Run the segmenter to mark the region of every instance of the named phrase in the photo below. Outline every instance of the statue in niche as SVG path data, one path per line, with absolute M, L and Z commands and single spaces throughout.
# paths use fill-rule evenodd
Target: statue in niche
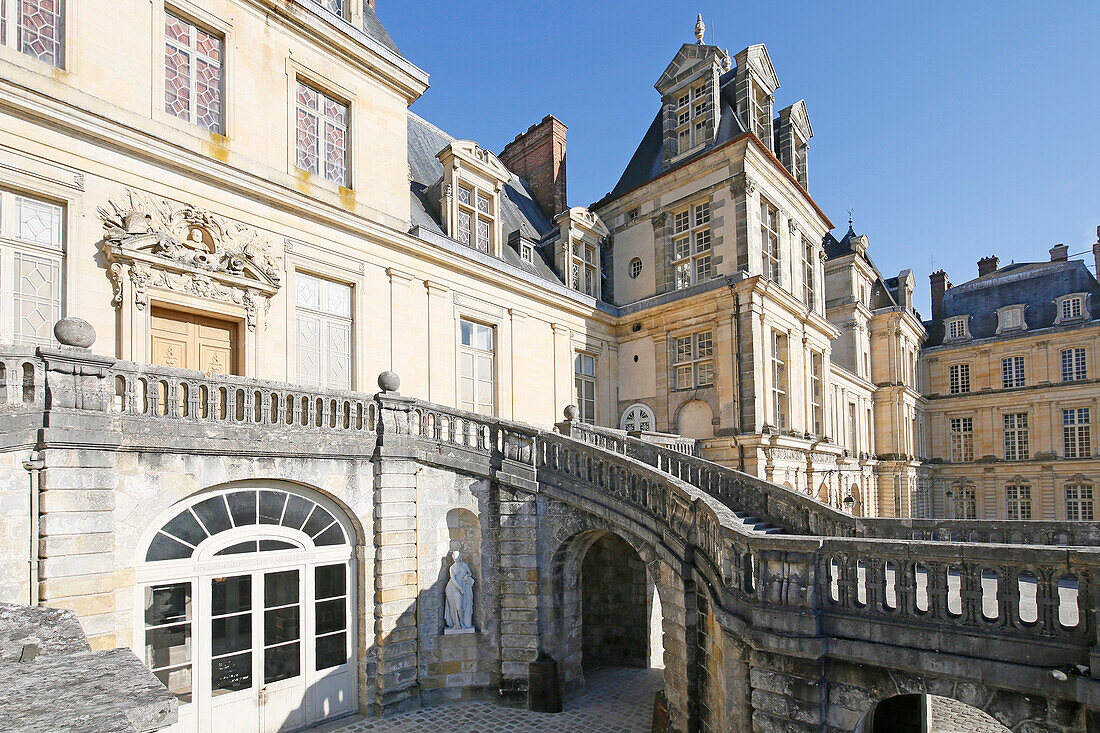
M 474 633 L 472 617 L 473 609 L 473 587 L 475 582 L 468 565 L 461 558 L 461 553 L 456 550 L 451 553 L 453 561 L 449 570 L 449 580 L 445 589 L 445 619 L 446 627 L 444 633 L 452 634 L 457 633 Z

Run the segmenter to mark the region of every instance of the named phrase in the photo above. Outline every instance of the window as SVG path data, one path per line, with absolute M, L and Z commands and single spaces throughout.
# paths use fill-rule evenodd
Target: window
M 493 249 L 493 237 L 495 210 L 493 194 L 474 186 L 461 182 L 456 185 L 458 209 L 457 239 L 464 244 L 485 253 L 491 253 Z
M 629 267 L 628 274 L 630 278 L 635 279 L 641 274 L 643 265 L 641 258 L 634 257 L 629 263 Z
M 963 339 L 967 337 L 966 318 L 957 318 L 949 321 L 948 324 L 948 339 Z
M 1025 460 L 1029 458 L 1029 438 L 1028 413 L 1008 413 L 1003 416 L 1004 444 L 1005 460 Z
M 312 174 L 319 175 L 335 183 L 345 186 L 349 185 L 348 172 L 348 106 L 305 83 L 297 81 L 296 132 L 297 167 Z
M 168 690 L 179 699 L 181 705 L 192 701 L 192 669 L 191 648 L 192 626 L 192 589 L 190 581 L 146 587 L 144 593 L 145 664 Z
M 1006 518 L 1010 520 L 1032 520 L 1031 486 L 1021 482 L 1016 482 L 1006 486 Z
M 1075 408 L 1063 410 L 1063 432 L 1064 458 L 1087 458 L 1091 456 L 1090 408 Z
M 1076 481 L 1065 485 L 1066 521 L 1094 521 L 1094 513 L 1093 484 L 1084 482 Z
M 64 24 L 65 0 L 0 0 L 0 43 L 58 68 L 63 68 L 65 63 Z
M 855 403 L 848 403 L 848 409 L 847 422 L 848 446 L 852 453 L 858 452 L 857 437 L 857 430 L 856 407 Z
M 1085 348 L 1072 348 L 1061 351 L 1061 368 L 1063 381 L 1072 381 L 1083 380 L 1087 378 L 1087 371 L 1086 352 Z
M 460 323 L 461 344 L 460 349 L 460 407 L 465 410 L 490 415 L 494 414 L 495 402 L 495 360 L 494 331 L 493 327 L 462 319 Z
M 804 142 L 795 143 L 794 150 L 794 159 L 793 161 L 795 170 L 791 172 L 801 186 L 807 187 L 808 183 L 808 144 Z
M 594 356 L 578 352 L 575 357 L 575 376 L 576 402 L 579 412 L 579 418 L 581 422 L 590 423 L 596 423 L 596 360 Z
M 598 259 L 596 246 L 579 239 L 573 239 L 571 246 L 571 286 L 578 291 L 594 297 L 599 296 L 597 263 Z
M 781 285 L 781 269 L 779 237 L 779 215 L 776 208 L 762 198 L 760 208 L 761 234 L 763 265 L 763 275 Z
M 165 112 L 215 133 L 222 133 L 223 47 L 222 39 L 171 13 L 166 13 L 164 77 L 165 91 Z
M 311 0 L 316 4 L 321 6 L 333 13 L 341 17 L 344 17 L 344 0 Z
M 772 101 L 771 96 L 763 89 L 754 84 L 750 99 L 751 99 L 753 131 L 766 147 L 771 147 Z
M 534 248 L 530 243 L 524 242 L 520 242 L 519 251 L 520 256 L 523 261 L 534 264 Z
M 819 436 L 824 435 L 823 412 L 823 388 L 822 381 L 823 355 L 811 351 L 811 417 L 813 434 Z
M 693 87 L 689 92 L 682 92 L 677 96 L 675 116 L 676 120 L 676 136 L 678 144 L 677 153 L 682 154 L 707 141 L 708 114 L 707 83 Z
M 950 449 L 952 462 L 968 462 L 973 461 L 973 418 L 950 418 Z
M 711 278 L 713 274 L 711 253 L 710 206 L 709 202 L 703 202 L 675 212 L 673 216 L 673 255 L 674 285 L 676 289 L 682 289 Z
M 1002 386 L 1006 389 L 1026 386 L 1025 374 L 1025 364 L 1023 356 L 1013 356 L 1002 359 Z
M 772 365 L 772 376 L 773 418 L 777 428 L 782 429 L 789 427 L 788 413 L 789 409 L 787 365 L 788 353 L 788 340 L 786 335 L 779 332 L 773 332 L 771 361 Z
M 950 490 L 953 508 L 953 515 L 955 519 L 977 519 L 976 504 L 976 492 L 973 484 L 967 482 L 957 481 Z
M 1003 331 L 1023 328 L 1024 324 L 1023 317 L 1023 307 L 1014 307 L 1001 310 L 999 313 L 999 330 Z
M 970 393 L 970 379 L 969 364 L 963 364 L 957 364 L 949 366 L 949 393 L 952 394 Z
M 712 332 L 707 331 L 674 339 L 674 368 L 676 389 L 712 386 L 714 382 L 713 339 Z
M 803 239 L 803 301 L 805 306 L 811 311 L 815 310 L 815 249 L 812 243 L 807 240 Z
M 56 204 L 21 194 L 0 190 L 0 312 L 5 316 L 0 328 L 0 340 L 27 345 L 55 345 L 52 328 L 62 315 L 62 267 L 64 252 L 64 208 Z
M 1060 310 L 1061 320 L 1067 320 L 1081 318 L 1083 315 L 1083 302 L 1081 297 L 1073 296 L 1075 297 L 1068 297 L 1062 300 Z
M 299 272 L 295 274 L 297 378 L 303 384 L 331 389 L 351 389 L 352 291 L 350 286 Z
M 639 403 L 635 403 L 629 407 L 624 412 L 620 421 L 620 429 L 630 432 L 641 431 L 650 431 L 654 429 L 655 423 L 654 415 L 651 409 L 646 405 Z

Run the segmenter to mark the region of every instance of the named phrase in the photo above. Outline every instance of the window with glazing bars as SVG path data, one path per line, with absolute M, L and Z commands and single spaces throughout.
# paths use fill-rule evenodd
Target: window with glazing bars
M 1061 369 L 1063 381 L 1075 381 L 1087 379 L 1087 371 L 1086 348 L 1079 348 L 1066 349 L 1061 351 Z
M 1025 375 L 1025 362 L 1023 356 L 1013 356 L 1002 359 L 1002 385 L 1005 389 L 1025 386 L 1026 382 Z
M 674 339 L 674 369 L 676 390 L 714 385 L 713 337 L 712 332 L 706 331 Z
M 1029 458 L 1029 430 L 1027 413 L 1008 413 L 1003 416 L 1004 450 L 1005 460 L 1025 460 Z
M 1014 483 L 1006 486 L 1006 518 L 1010 520 L 1030 520 L 1032 516 L 1031 485 Z
M 295 291 L 297 378 L 303 384 L 331 389 L 351 389 L 352 317 L 352 290 L 350 286 L 297 271 L 295 275 Z
M 598 251 L 596 246 L 579 239 L 574 239 L 571 243 L 571 257 L 572 261 L 571 274 L 571 286 L 578 291 L 594 297 L 599 297 L 598 258 Z
M 779 217 L 778 210 L 761 197 L 760 212 L 761 240 L 763 263 L 763 275 L 777 284 L 781 284 L 781 265 L 779 231 Z
M 575 358 L 575 382 L 576 404 L 578 408 L 580 421 L 592 424 L 596 423 L 596 360 L 594 356 L 586 353 L 576 353 Z
M 811 351 L 811 416 L 814 435 L 820 436 L 824 435 L 823 414 L 823 390 L 822 381 L 823 355 Z
M 966 321 L 962 318 L 958 318 L 948 322 L 948 336 L 952 339 L 958 339 L 966 337 Z
M 977 519 L 976 502 L 976 492 L 974 486 L 968 483 L 966 484 L 956 483 L 952 488 L 952 499 L 954 518 L 959 519 Z
M 707 94 L 708 84 L 704 83 L 678 93 L 676 100 L 675 118 L 676 122 L 677 153 L 682 154 L 707 141 L 708 137 L 708 107 Z
M 1065 458 L 1087 458 L 1091 456 L 1091 433 L 1090 408 L 1063 409 L 1063 439 L 1064 449 L 1063 454 Z
M 809 240 L 803 239 L 803 302 L 809 310 L 815 311 L 815 273 L 816 269 L 815 264 L 815 249 L 813 245 Z
M 491 253 L 493 244 L 492 237 L 494 217 L 493 195 L 471 184 L 460 182 L 456 187 L 458 210 L 458 223 L 457 230 L 454 234 L 459 241 L 482 252 Z
M 949 394 L 955 394 L 966 393 L 970 392 L 970 379 L 969 364 L 964 363 L 949 366 Z
M 1064 320 L 1079 318 L 1083 316 L 1083 305 L 1081 297 L 1070 297 L 1062 300 L 1061 307 L 1061 319 Z
M 217 134 L 223 131 L 222 99 L 223 95 L 223 40 L 219 36 L 167 11 L 165 17 L 165 57 L 164 64 L 165 112 Z
M 712 258 L 711 254 L 710 201 L 695 204 L 673 213 L 673 253 L 674 289 L 682 289 L 709 279 L 713 276 Z
M 973 418 L 968 417 L 964 418 L 950 418 L 950 450 L 952 462 L 968 462 L 973 461 Z
M 1065 504 L 1067 521 L 1094 521 L 1094 491 L 1092 483 L 1074 482 L 1065 485 Z
M 12 305 L 11 320 L 0 324 L 0 341 L 24 345 L 52 346 L 56 343 L 53 337 L 53 325 L 62 317 L 63 269 L 65 244 L 64 207 L 42 199 L 0 189 L 0 298 Z
M 27 55 L 59 68 L 65 68 L 65 0 L 0 0 L 0 44 L 11 47 Z
M 786 334 L 775 331 L 773 335 L 771 356 L 772 370 L 773 419 L 776 427 L 782 429 L 789 427 L 788 374 L 787 366 L 788 350 L 788 342 Z
M 298 81 L 296 107 L 296 164 L 299 169 L 325 178 L 340 185 L 348 186 L 348 134 L 349 112 L 348 105 L 303 82 Z
M 343 18 L 344 16 L 345 8 L 345 4 L 344 0 L 311 0 L 316 4 Z

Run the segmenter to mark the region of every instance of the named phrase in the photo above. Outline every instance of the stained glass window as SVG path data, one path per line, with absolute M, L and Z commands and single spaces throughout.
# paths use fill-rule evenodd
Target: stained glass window
M 221 38 L 171 13 L 166 13 L 165 32 L 165 111 L 179 118 L 194 123 L 211 132 L 222 133 L 223 42 Z
M 348 106 L 328 96 L 324 93 L 300 81 L 297 84 L 296 126 L 297 167 L 312 174 L 321 175 L 327 179 L 341 185 L 348 185 L 347 166 Z
M 63 68 L 65 61 L 64 26 L 65 0 L 8 0 L 0 3 L 0 42 L 16 48 L 23 53 L 56 67 Z M 9 19 L 9 13 L 15 17 Z

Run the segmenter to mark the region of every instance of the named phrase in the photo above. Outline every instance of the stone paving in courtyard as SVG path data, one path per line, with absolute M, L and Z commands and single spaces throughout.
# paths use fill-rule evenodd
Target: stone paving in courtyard
M 663 669 L 614 668 L 592 672 L 588 676 L 588 689 L 585 695 L 566 702 L 562 714 L 535 713 L 522 709 L 500 707 L 490 702 L 455 703 L 437 706 L 380 720 L 360 718 L 342 725 L 321 728 L 327 733 L 481 733 L 504 731 L 511 733 L 633 733 L 650 730 L 655 692 L 663 687 Z

